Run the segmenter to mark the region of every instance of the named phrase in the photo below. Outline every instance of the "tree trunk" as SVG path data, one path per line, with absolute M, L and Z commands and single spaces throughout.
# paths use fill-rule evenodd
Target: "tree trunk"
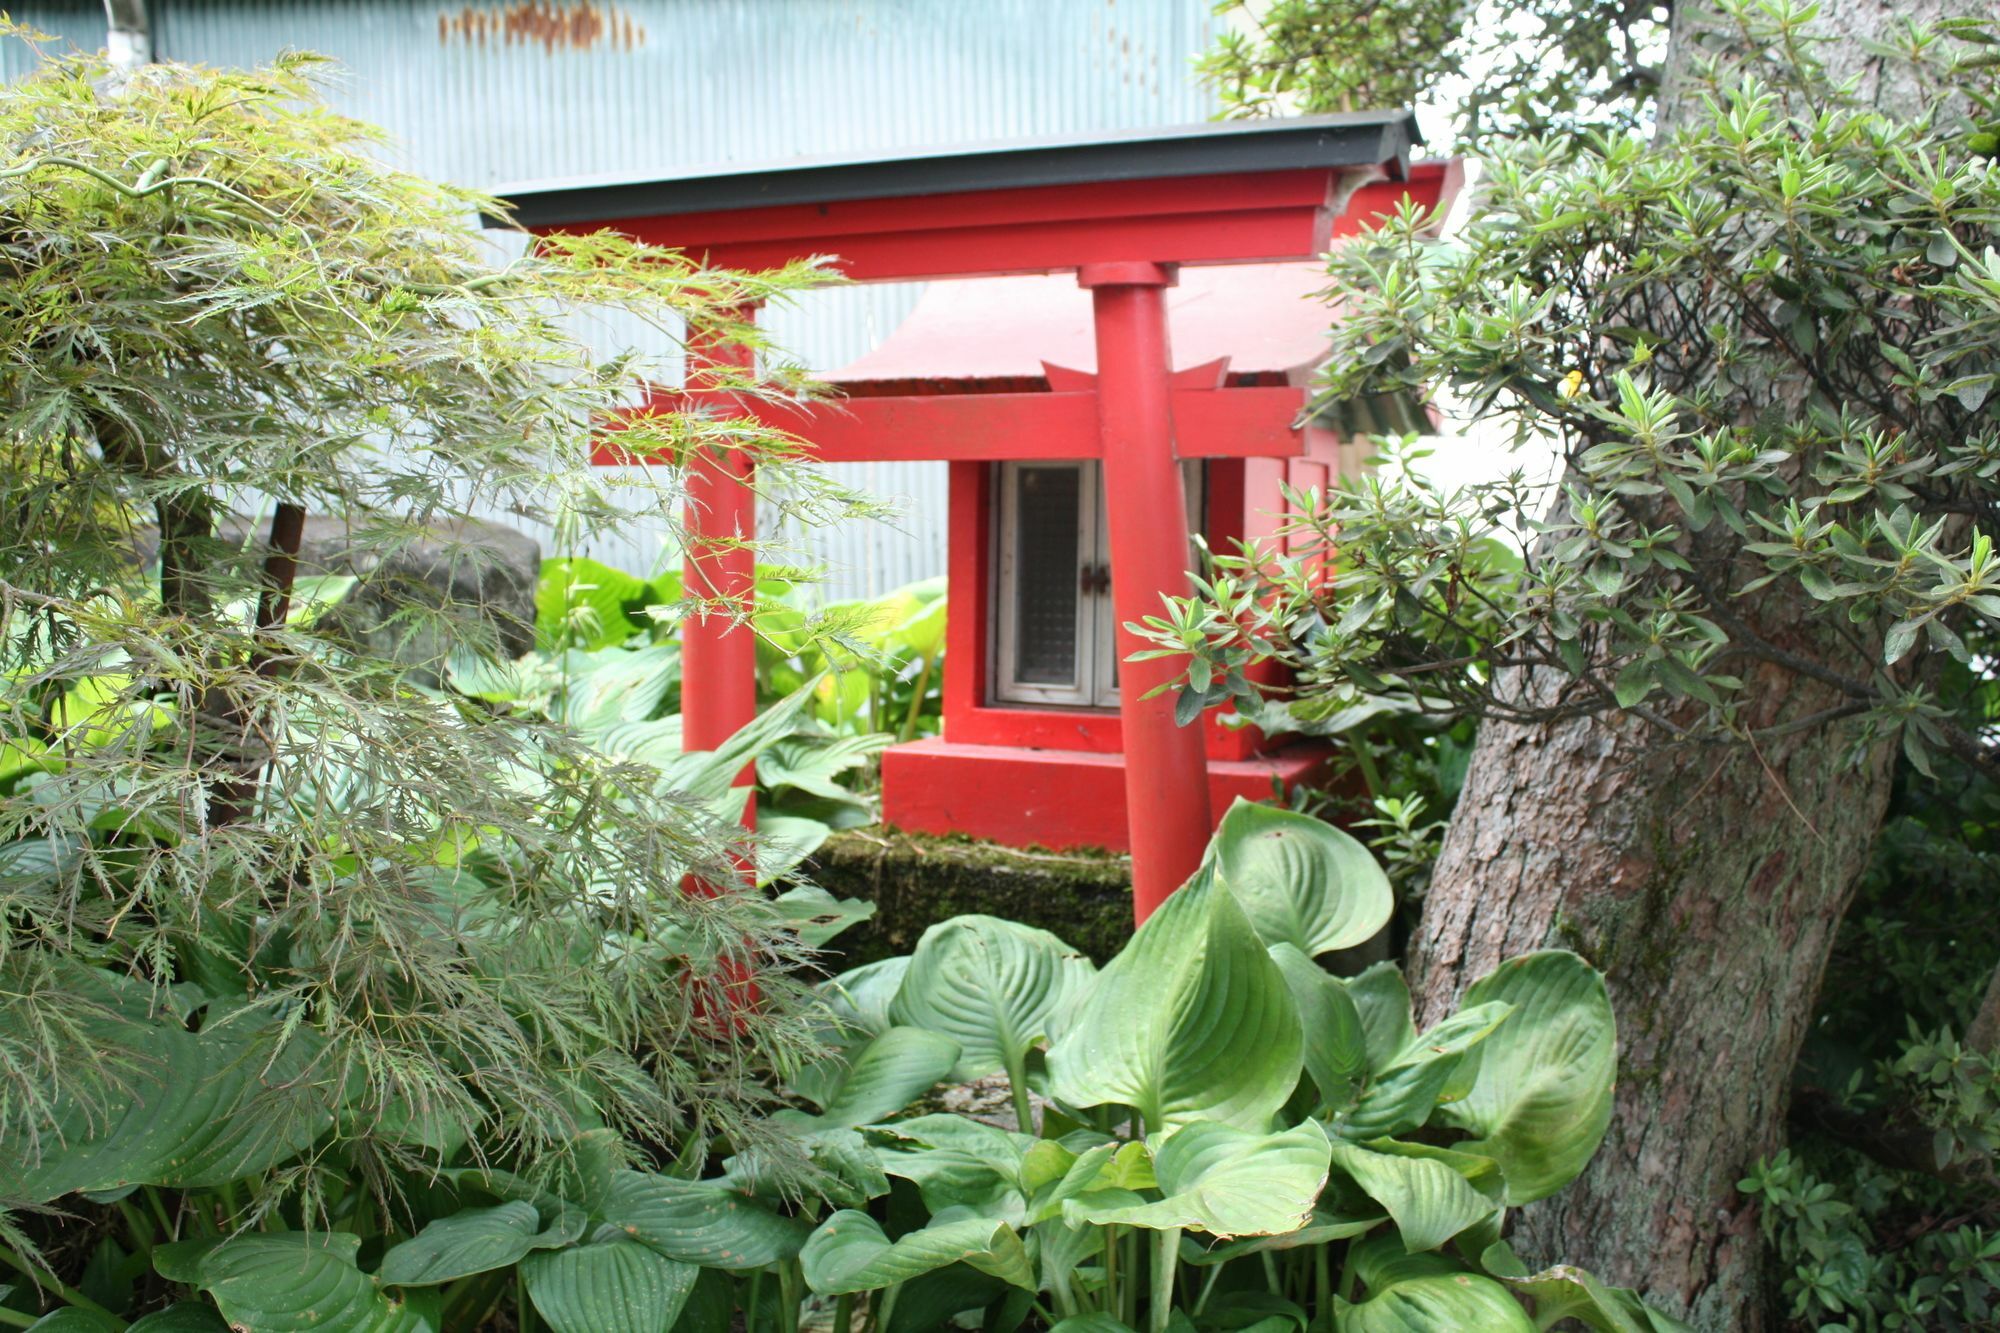
M 1754 1211 L 1735 1186 L 1753 1159 L 1780 1146 L 1788 1082 L 1838 924 L 1867 860 L 1889 796 L 1894 751 L 1880 743 L 1850 767 L 1851 732 L 1841 727 L 1804 730 L 1758 746 L 1672 746 L 1636 719 L 1593 717 L 1539 726 L 1484 724 L 1411 953 L 1414 991 L 1427 1023 L 1450 1011 L 1463 987 L 1513 954 L 1551 945 L 1574 949 L 1606 971 L 1619 1026 L 1620 1066 L 1614 1122 L 1591 1168 L 1564 1192 L 1522 1211 L 1510 1237 L 1528 1262 L 1575 1262 L 1713 1330 L 1759 1330 L 1760 1241 Z M 1760 727 L 1837 703 L 1823 686 L 1771 668 L 1748 685 L 1762 700 Z M 1538 679 L 1511 684 L 1546 695 L 1558 685 Z
M 1781 1147 L 1790 1078 L 1838 926 L 1867 862 L 1890 795 L 1895 746 L 1884 738 L 1858 753 L 1852 724 L 1803 730 L 1760 745 L 1675 747 L 1635 718 L 1599 715 L 1539 726 L 1484 724 L 1411 951 L 1412 984 L 1426 1022 L 1447 1013 L 1465 986 L 1511 954 L 1549 945 L 1573 948 L 1606 971 L 1619 1025 L 1620 1071 L 1613 1122 L 1597 1158 L 1567 1191 L 1521 1211 L 1510 1237 L 1527 1260 L 1578 1263 L 1711 1331 L 1764 1329 L 1762 1249 L 1755 1210 L 1735 1186 L 1755 1158 Z M 1897 21 L 1976 12 L 1991 0 L 1825 0 L 1816 25 L 1828 40 L 1818 52 L 1832 77 L 1857 76 L 1859 93 L 1892 114 L 1923 104 L 1904 73 L 1867 48 Z M 1830 687 L 1767 663 L 1745 678 L 1746 727 L 1777 726 L 1842 702 Z M 1688 37 L 1708 6 L 1691 0 L 1677 5 L 1659 121 L 1665 133 L 1686 110 L 1683 74 L 1697 47 Z M 1769 589 L 1748 613 L 1765 639 L 1814 657 L 1818 645 L 1803 641 L 1806 607 Z M 1560 681 L 1516 678 L 1499 686 L 1550 699 Z

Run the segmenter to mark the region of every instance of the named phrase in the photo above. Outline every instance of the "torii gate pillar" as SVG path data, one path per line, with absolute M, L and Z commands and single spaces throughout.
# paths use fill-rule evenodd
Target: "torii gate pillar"
M 686 469 L 686 554 L 683 589 L 695 605 L 682 626 L 683 745 L 686 750 L 715 750 L 756 717 L 756 665 L 754 632 L 749 622 L 755 590 L 755 498 L 750 457 L 741 450 L 691 456 Z M 717 388 L 718 371 L 751 368 L 752 350 L 699 328 L 690 328 L 687 343 L 686 397 L 728 411 L 734 403 L 725 388 Z M 743 821 L 755 827 L 755 793 L 747 793 Z M 747 786 L 754 782 L 754 770 L 747 768 L 734 785 Z M 737 311 L 742 319 L 754 318 L 755 306 Z
M 1176 724 L 1171 692 L 1146 697 L 1178 675 L 1172 659 L 1129 660 L 1148 645 L 1124 627 L 1160 612 L 1162 594 L 1186 595 L 1189 543 L 1182 471 L 1174 445 L 1170 367 L 1164 289 L 1177 280 L 1173 266 L 1150 263 L 1097 263 L 1079 267 L 1078 284 L 1092 291 L 1097 364 L 1097 400 L 1120 675 L 1119 704 L 1125 752 L 1124 778 L 1132 854 L 1135 917 L 1140 923 L 1199 867 L 1212 828 L 1203 732 Z

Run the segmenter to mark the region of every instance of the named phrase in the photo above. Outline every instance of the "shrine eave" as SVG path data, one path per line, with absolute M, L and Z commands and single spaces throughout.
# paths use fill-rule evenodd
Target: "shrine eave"
M 612 225 L 633 219 L 762 208 L 1161 179 L 1387 165 L 1396 176 L 1420 137 L 1411 111 L 1391 110 L 1277 119 L 1230 121 L 1068 138 L 1007 141 L 854 158 L 803 158 L 654 177 L 595 177 L 520 184 L 496 192 L 512 209 L 512 222 L 532 230 Z M 506 225 L 489 215 L 487 225 Z

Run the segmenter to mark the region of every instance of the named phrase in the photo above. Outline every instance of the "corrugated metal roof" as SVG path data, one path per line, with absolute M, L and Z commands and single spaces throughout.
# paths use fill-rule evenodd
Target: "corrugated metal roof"
M 396 160 L 413 170 L 481 189 L 519 180 L 606 174 L 670 175 L 692 167 L 808 156 L 872 154 L 945 142 L 1083 135 L 1203 121 L 1216 107 L 1188 70 L 1215 33 L 1208 0 L 483 0 L 149 0 L 157 58 L 229 66 L 258 65 L 285 48 L 323 51 L 344 66 L 328 92 L 337 109 L 385 127 L 397 140 Z M 812 552 L 832 568 L 828 595 L 858 595 L 943 571 L 945 487 L 942 464 L 877 464 L 852 473 L 850 481 L 911 499 L 902 532 L 854 527 L 814 534 Z M 812 366 L 843 366 L 895 327 L 919 294 L 912 286 L 877 286 L 812 294 L 795 309 L 769 312 L 775 336 Z M 101 3 L 10 3 L 14 17 L 86 49 L 102 46 L 105 26 Z M 602 557 L 643 565 L 659 557 L 658 535 L 604 547 Z M 26 51 L 4 51 L 0 71 L 11 77 L 29 66 Z M 606 334 L 640 342 L 644 331 L 621 327 Z

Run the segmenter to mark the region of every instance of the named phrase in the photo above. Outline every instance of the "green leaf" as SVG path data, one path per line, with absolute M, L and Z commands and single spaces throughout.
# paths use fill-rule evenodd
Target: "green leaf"
M 672 1261 L 640 1243 L 615 1234 L 583 1245 L 531 1254 L 522 1262 L 521 1279 L 538 1313 L 555 1333 L 660 1333 L 674 1326 L 700 1272 L 695 1265 Z
M 46 1314 L 27 1327 L 30 1333 L 115 1333 L 117 1326 L 110 1318 L 76 1307 L 65 1306 Z
M 229 1333 L 228 1327 L 217 1312 L 207 1305 L 183 1302 L 142 1317 L 130 1325 L 127 1333 Z
M 42 1139 L 44 1154 L 33 1162 L 16 1153 L 0 1167 L 0 1197 L 39 1203 L 75 1191 L 105 1191 L 141 1184 L 183 1187 L 217 1185 L 262 1172 L 311 1144 L 333 1121 L 325 1088 L 306 1075 L 314 1038 L 298 1032 L 281 1049 L 274 1024 L 212 1021 L 197 1035 L 172 1019 L 140 1022 L 105 1016 L 89 1024 L 99 1050 L 133 1052 L 129 1068 L 120 1068 L 119 1083 L 101 1108 L 71 1099 L 60 1102 Z
M 165 1278 L 186 1281 L 209 1294 L 229 1325 L 265 1333 L 301 1333 L 305 1330 L 342 1330 L 348 1333 L 431 1333 L 431 1325 L 407 1306 L 389 1300 L 374 1279 L 354 1266 L 361 1237 L 348 1233 L 282 1232 L 244 1235 L 202 1245 L 164 1263 L 156 1251 L 155 1266 Z M 176 1277 L 192 1267 L 192 1278 Z
M 668 1258 L 687 1264 L 738 1271 L 760 1268 L 796 1256 L 807 1233 L 807 1223 L 774 1212 L 750 1196 L 720 1186 L 649 1173 L 625 1170 L 613 1172 L 599 1212 L 601 1220 Z
M 1110 1315 L 1099 1312 L 1092 1312 L 1062 1319 L 1051 1328 L 1050 1333 L 1133 1333 L 1129 1326 Z
M 545 1230 L 537 1209 L 530 1202 L 512 1201 L 490 1207 L 469 1209 L 429 1222 L 416 1236 L 389 1249 L 378 1268 L 378 1280 L 392 1286 L 436 1285 L 462 1277 L 512 1265 L 533 1250 L 565 1246 L 580 1238 L 585 1224 L 582 1213 L 567 1209 Z
M 776 896 L 773 901 L 782 918 L 798 935 L 802 943 L 813 949 L 822 949 L 843 931 L 874 917 L 876 905 L 863 899 L 837 899 L 825 889 L 810 885 L 800 885 Z M 786 824 L 817 823 L 780 816 L 767 816 L 759 813 L 759 833 L 767 837 L 773 836 L 772 823 L 782 821 Z M 817 828 L 824 831 L 826 826 L 820 823 Z
M 1411 998 L 1404 977 L 1394 962 L 1380 962 L 1345 982 L 1345 987 L 1354 1004 L 1361 1023 L 1370 1071 L 1384 1070 L 1415 1042 L 1416 1036 Z
M 817 1294 L 830 1295 L 874 1290 L 911 1279 L 958 1261 L 1022 1289 L 1035 1290 L 1033 1269 L 1020 1237 L 1009 1224 L 982 1218 L 937 1222 L 890 1242 L 876 1221 L 862 1213 L 844 1210 L 827 1217 L 806 1243 L 800 1257 L 806 1282 Z
M 959 1058 L 959 1046 L 950 1037 L 915 1027 L 891 1027 L 867 1043 L 853 1058 L 851 1064 L 822 1102 L 822 1112 L 815 1122 L 826 1126 L 853 1127 L 880 1121 L 908 1106 L 914 1099 L 948 1077 Z
M 1032 1150 L 1059 1146 L 957 1115 L 936 1114 L 892 1122 L 869 1131 L 881 1146 L 880 1158 L 884 1172 L 907 1179 L 917 1186 L 927 1208 L 935 1214 L 949 1207 L 971 1207 L 990 1217 L 995 1204 L 1014 1199 L 1016 1210 L 1027 1191 L 1023 1177 L 1026 1156 Z
M 1153 1170 L 1162 1199 L 1134 1204 L 1095 1205 L 1088 1194 L 1063 1205 L 1066 1219 L 1099 1224 L 1133 1225 L 1158 1230 L 1185 1228 L 1227 1237 L 1279 1234 L 1298 1230 L 1308 1222 L 1328 1176 L 1328 1139 L 1317 1123 L 1309 1122 L 1279 1133 L 1258 1134 L 1215 1122 L 1196 1122 L 1171 1133 L 1153 1155 Z
M 1923 621 L 1903 621 L 1891 626 L 1884 637 L 1883 660 L 1886 665 L 1893 665 L 1900 661 L 1916 644 Z
M 1374 1212 L 1366 1216 L 1350 1216 L 1317 1208 L 1306 1225 L 1294 1231 L 1266 1236 L 1249 1237 L 1214 1246 L 1199 1253 L 1184 1256 L 1184 1261 L 1200 1266 L 1218 1264 L 1248 1254 L 1319 1246 L 1360 1236 L 1384 1224 L 1388 1219 L 1383 1212 Z
M 546 653 L 569 647 L 592 651 L 620 645 L 636 631 L 627 609 L 642 605 L 650 599 L 649 585 L 634 576 L 594 560 L 578 558 L 544 560 L 536 592 L 536 631 L 538 646 Z
M 1301 1071 L 1302 1033 L 1285 979 L 1228 887 L 1200 874 L 1153 913 L 1126 947 L 1096 978 L 1071 1013 L 1066 1034 L 1053 1045 L 1046 1058 L 1053 1097 L 1077 1108 L 1113 1103 L 1136 1108 L 1151 1132 L 1198 1120 L 1215 1120 L 1261 1131 L 1292 1092 Z
M 759 780 L 772 791 L 785 787 L 835 800 L 848 800 L 854 796 L 850 787 L 840 781 L 843 774 L 866 766 L 873 757 L 894 741 L 893 735 L 872 732 L 839 736 L 800 733 L 774 742 L 756 758 Z
M 908 957 L 892 957 L 842 973 L 824 982 L 817 988 L 843 1027 L 851 1027 L 873 1037 L 890 1027 L 889 1010 L 906 974 L 910 961 Z
M 1550 950 L 1511 959 L 1466 990 L 1466 1004 L 1509 1003 L 1515 1010 L 1503 1029 L 1477 1052 L 1477 1076 L 1465 1098 L 1442 1108 L 1445 1121 L 1476 1136 L 1459 1148 L 1498 1160 L 1507 1183 L 1507 1203 L 1515 1206 L 1548 1196 L 1576 1177 L 1594 1154 L 1610 1123 L 1617 1060 L 1615 1023 L 1602 975 L 1574 953 Z
M 1602 1333 L 1669 1333 L 1674 1330 L 1687 1330 L 1689 1326 L 1646 1307 L 1633 1290 L 1609 1287 L 1584 1270 L 1568 1265 L 1560 1265 L 1524 1277 L 1495 1276 L 1511 1289 L 1533 1300 L 1539 1323 L 1545 1328 L 1570 1318 Z
M 1413 1277 L 1386 1287 L 1359 1304 L 1336 1303 L 1336 1333 L 1498 1333 L 1536 1333 L 1537 1325 L 1504 1287 L 1490 1279 L 1467 1272 Z
M 1005 1070 L 1013 1077 L 1023 1077 L 1027 1052 L 1048 1037 L 1052 1019 L 1080 994 L 1096 971 L 1088 959 L 1049 932 L 989 916 L 970 914 L 932 926 L 924 932 L 889 1011 L 891 1020 L 945 1035 L 957 1043 L 961 1051 L 951 1077 L 967 1082 Z
M 1306 1072 L 1318 1089 L 1320 1106 L 1341 1109 L 1352 1108 L 1364 1089 L 1369 1071 L 1366 1042 L 1358 1011 L 1346 987 L 1292 944 L 1273 944 L 1268 951 L 1283 973 L 1301 1019 L 1304 1038 L 1303 1059 Z
M 1289 943 L 1310 956 L 1365 943 L 1387 923 L 1393 909 L 1393 894 L 1387 877 L 1364 845 L 1328 823 L 1301 813 L 1237 799 L 1224 817 L 1210 845 L 1209 858 L 1219 877 L 1229 886 L 1258 932 L 1268 944 Z
M 1335 1118 L 1334 1127 L 1344 1138 L 1363 1139 L 1395 1134 L 1426 1124 L 1439 1105 L 1461 1095 L 1470 1082 L 1462 1073 L 1466 1054 L 1492 1034 L 1512 1014 L 1509 1006 L 1501 1002 L 1470 1005 L 1412 1039 L 1376 1073 L 1352 1110 Z
M 1406 1248 L 1412 1252 L 1436 1249 L 1466 1229 L 1496 1213 L 1497 1205 L 1478 1191 L 1461 1174 L 1443 1161 L 1381 1153 L 1346 1142 L 1332 1143 L 1332 1164 L 1351 1178 L 1362 1191 L 1382 1205 L 1396 1225 Z

